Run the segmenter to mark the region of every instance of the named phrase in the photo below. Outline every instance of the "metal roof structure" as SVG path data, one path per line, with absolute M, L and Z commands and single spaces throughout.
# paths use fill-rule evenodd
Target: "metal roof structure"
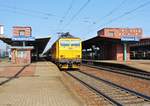
M 93 45 L 107 44 L 112 44 L 121 43 L 121 39 L 114 38 L 108 37 L 97 36 L 95 37 L 94 37 L 90 39 L 83 41 L 82 40 L 82 45 L 84 49 L 91 47 Z
M 140 39 L 140 42 L 133 44 L 130 45 L 130 47 L 135 47 L 146 46 L 150 46 L 150 38 L 144 38 Z
M 38 53 L 41 54 L 44 50 L 46 46 L 50 39 L 50 37 L 47 37 L 43 38 L 35 38 L 35 41 L 27 41 L 27 46 L 34 46 L 37 50 L 38 48 Z M 0 40 L 9 45 L 13 46 L 14 41 L 11 40 L 13 39 L 6 37 L 0 37 Z M 36 51 L 34 48 L 33 52 Z
M 48 43 L 48 44 L 42 54 L 42 55 L 50 52 L 47 51 L 51 51 L 50 50 L 52 46 L 59 38 L 58 36 L 52 36 Z

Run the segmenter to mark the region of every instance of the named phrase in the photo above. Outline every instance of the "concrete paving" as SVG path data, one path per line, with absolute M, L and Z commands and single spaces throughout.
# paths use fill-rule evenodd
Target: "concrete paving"
M 61 77 L 62 75 L 58 68 L 52 63 L 48 62 L 39 62 L 33 64 L 36 65 L 36 70 L 33 76 L 28 76 L 16 78 L 0 86 L 0 106 L 83 106 L 84 104 L 75 96 L 64 86 L 61 80 Z

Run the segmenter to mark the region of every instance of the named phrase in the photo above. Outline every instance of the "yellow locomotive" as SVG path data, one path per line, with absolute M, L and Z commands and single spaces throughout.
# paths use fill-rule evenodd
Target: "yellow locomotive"
M 62 36 L 52 45 L 51 52 L 51 57 L 53 61 L 57 64 L 59 68 L 63 69 L 67 69 L 72 68 L 72 69 L 79 68 L 80 64 L 81 64 L 82 50 L 81 40 L 80 38 L 76 38 L 72 36 L 67 36 L 63 37 Z M 68 33 L 66 34 L 68 35 Z

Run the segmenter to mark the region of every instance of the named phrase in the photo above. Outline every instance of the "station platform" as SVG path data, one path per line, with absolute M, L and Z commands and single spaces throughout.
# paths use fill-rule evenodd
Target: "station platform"
M 115 64 L 119 64 L 133 68 L 138 69 L 144 71 L 150 72 L 150 65 L 149 67 L 150 63 L 150 60 L 131 60 L 126 62 L 122 61 L 108 60 L 94 60 L 95 62 L 108 63 Z M 83 58 L 83 61 L 94 61 L 92 60 L 84 60 Z
M 36 62 L 38 63 L 33 63 L 28 66 L 15 65 L 3 63 L 3 65 L 0 65 L 0 106 L 84 106 L 84 104 L 65 86 L 61 80 L 62 75 L 58 68 L 53 63 L 49 62 Z M 16 75 L 16 70 L 21 70 L 24 66 L 24 70 L 22 72 L 18 71 L 17 73 L 19 72 L 21 73 Z

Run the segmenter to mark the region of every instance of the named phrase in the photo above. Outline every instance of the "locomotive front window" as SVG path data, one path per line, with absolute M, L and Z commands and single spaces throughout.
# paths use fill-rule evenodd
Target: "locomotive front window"
M 80 46 L 80 41 L 71 41 L 71 46 Z
M 69 46 L 70 44 L 70 42 L 68 41 L 61 41 L 60 44 L 62 46 Z

